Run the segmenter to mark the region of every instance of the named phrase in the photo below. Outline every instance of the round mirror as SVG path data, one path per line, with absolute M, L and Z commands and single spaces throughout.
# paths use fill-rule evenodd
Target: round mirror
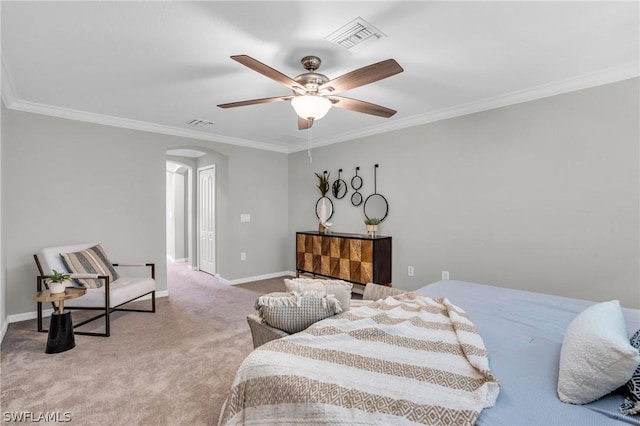
M 351 202 L 353 206 L 359 206 L 362 202 L 362 194 L 357 191 L 353 193 L 351 197 Z
M 388 213 L 388 204 L 386 198 L 380 194 L 374 193 L 367 197 L 364 204 L 364 212 L 365 216 L 369 219 L 373 218 L 377 218 L 383 221 L 386 217 Z
M 323 203 L 324 201 L 324 205 L 326 209 L 326 220 L 328 221 L 332 216 L 334 212 L 333 205 L 332 201 L 327 197 L 322 197 L 320 198 L 319 198 L 316 204 L 316 215 L 320 220 L 320 215 Z
M 337 199 L 341 199 L 344 198 L 347 192 L 347 186 L 346 182 L 342 179 L 337 179 L 339 180 L 334 181 L 332 187 L 332 192 L 333 196 Z
M 357 175 L 351 179 L 351 185 L 353 189 L 357 191 L 358 190 L 362 187 L 363 183 L 363 181 L 361 177 Z

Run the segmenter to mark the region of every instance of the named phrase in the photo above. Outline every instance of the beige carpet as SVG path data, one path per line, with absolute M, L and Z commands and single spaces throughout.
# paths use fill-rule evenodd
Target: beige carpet
M 245 315 L 254 312 L 253 305 L 257 295 L 275 291 L 285 291 L 282 278 L 261 281 L 235 286 L 225 286 L 208 274 L 188 271 L 184 264 L 169 264 L 168 275 L 170 297 L 157 298 L 157 313 L 115 313 L 112 317 L 111 338 L 76 335 L 76 348 L 59 354 L 44 354 L 47 334 L 36 332 L 36 320 L 10 324 L 1 347 L 1 400 L 2 424 L 6 423 L 7 413 L 29 412 L 36 417 L 45 413 L 60 413 L 58 418 L 63 419 L 65 411 L 71 418 L 71 425 L 216 425 L 219 413 L 238 366 L 252 349 L 251 338 Z M 76 324 L 84 312 L 77 311 L 72 315 Z M 145 308 L 150 302 L 136 302 Z

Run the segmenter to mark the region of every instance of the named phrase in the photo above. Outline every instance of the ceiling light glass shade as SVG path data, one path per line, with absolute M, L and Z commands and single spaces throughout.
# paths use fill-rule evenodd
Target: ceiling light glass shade
M 302 95 L 294 97 L 291 101 L 293 107 L 298 116 L 304 119 L 309 119 L 318 120 L 324 117 L 331 107 L 332 105 L 330 100 L 324 97 L 315 95 Z

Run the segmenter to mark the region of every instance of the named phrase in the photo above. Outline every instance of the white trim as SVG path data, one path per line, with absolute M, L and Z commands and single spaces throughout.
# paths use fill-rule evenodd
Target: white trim
M 267 274 L 236 279 L 232 280 L 228 280 L 218 276 L 219 281 L 224 284 L 229 285 L 236 285 L 245 283 L 249 282 L 262 280 L 287 276 L 295 276 L 297 273 L 290 271 L 283 271 Z
M 124 118 L 86 112 L 72 109 L 47 105 L 28 101 L 16 100 L 6 107 L 21 111 L 98 124 L 122 128 L 145 131 L 149 132 L 222 143 L 227 144 L 271 151 L 286 153 L 288 152 L 287 147 L 263 142 L 208 133 L 162 125 Z
M 5 319 L 2 329 L 0 331 L 0 344 L 1 344 L 6 334 L 8 327 L 8 319 Z
M 27 312 L 18 314 L 10 315 L 6 318 L 8 323 L 13 323 L 18 322 L 35 319 L 37 318 L 37 311 Z M 156 291 L 156 298 L 167 297 L 169 296 L 168 290 L 161 291 Z M 50 308 L 43 310 L 43 317 L 49 317 L 54 310 Z M 147 295 L 135 301 L 142 300 L 150 300 L 152 295 Z M 74 309 L 71 307 L 67 308 L 71 311 Z
M 319 147 L 433 122 L 520 103 L 633 78 L 640 76 L 640 61 L 632 62 L 570 78 L 469 103 L 400 119 L 393 120 L 383 124 L 331 137 L 316 140 L 311 147 Z M 2 61 L 2 71 L 5 75 L 2 79 L 2 97 L 7 108 L 27 112 L 117 127 L 170 135 L 284 153 L 300 152 L 307 149 L 306 144 L 297 144 L 293 146 L 287 146 L 173 127 L 117 117 L 92 113 L 19 100 L 12 84 L 4 61 Z
M 37 318 L 37 311 L 28 312 L 17 314 L 7 316 L 7 321 L 10 323 L 20 322 L 23 321 L 35 319 Z M 43 310 L 43 317 L 48 317 L 53 313 L 53 309 L 49 308 Z
M 313 147 L 319 147 L 373 135 L 443 120 L 456 117 L 530 101 L 620 81 L 640 76 L 640 62 L 631 62 L 623 65 L 566 79 L 473 102 L 401 119 L 332 137 L 317 140 L 313 143 Z M 290 148 L 289 153 L 303 151 L 308 148 L 302 145 Z

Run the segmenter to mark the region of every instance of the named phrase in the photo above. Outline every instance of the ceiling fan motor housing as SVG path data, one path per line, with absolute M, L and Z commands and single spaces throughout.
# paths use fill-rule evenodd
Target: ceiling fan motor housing
M 321 60 L 319 57 L 310 55 L 302 58 L 300 62 L 308 72 L 299 75 L 294 78 L 294 80 L 307 89 L 306 90 L 306 94 L 317 94 L 318 90 L 318 87 L 328 82 L 329 78 L 322 74 L 314 72 L 321 66 Z
M 294 80 L 306 88 L 308 94 L 314 94 L 318 92 L 318 87 L 328 82 L 329 78 L 325 75 L 313 72 L 309 72 L 307 73 L 301 74 L 295 77 Z

